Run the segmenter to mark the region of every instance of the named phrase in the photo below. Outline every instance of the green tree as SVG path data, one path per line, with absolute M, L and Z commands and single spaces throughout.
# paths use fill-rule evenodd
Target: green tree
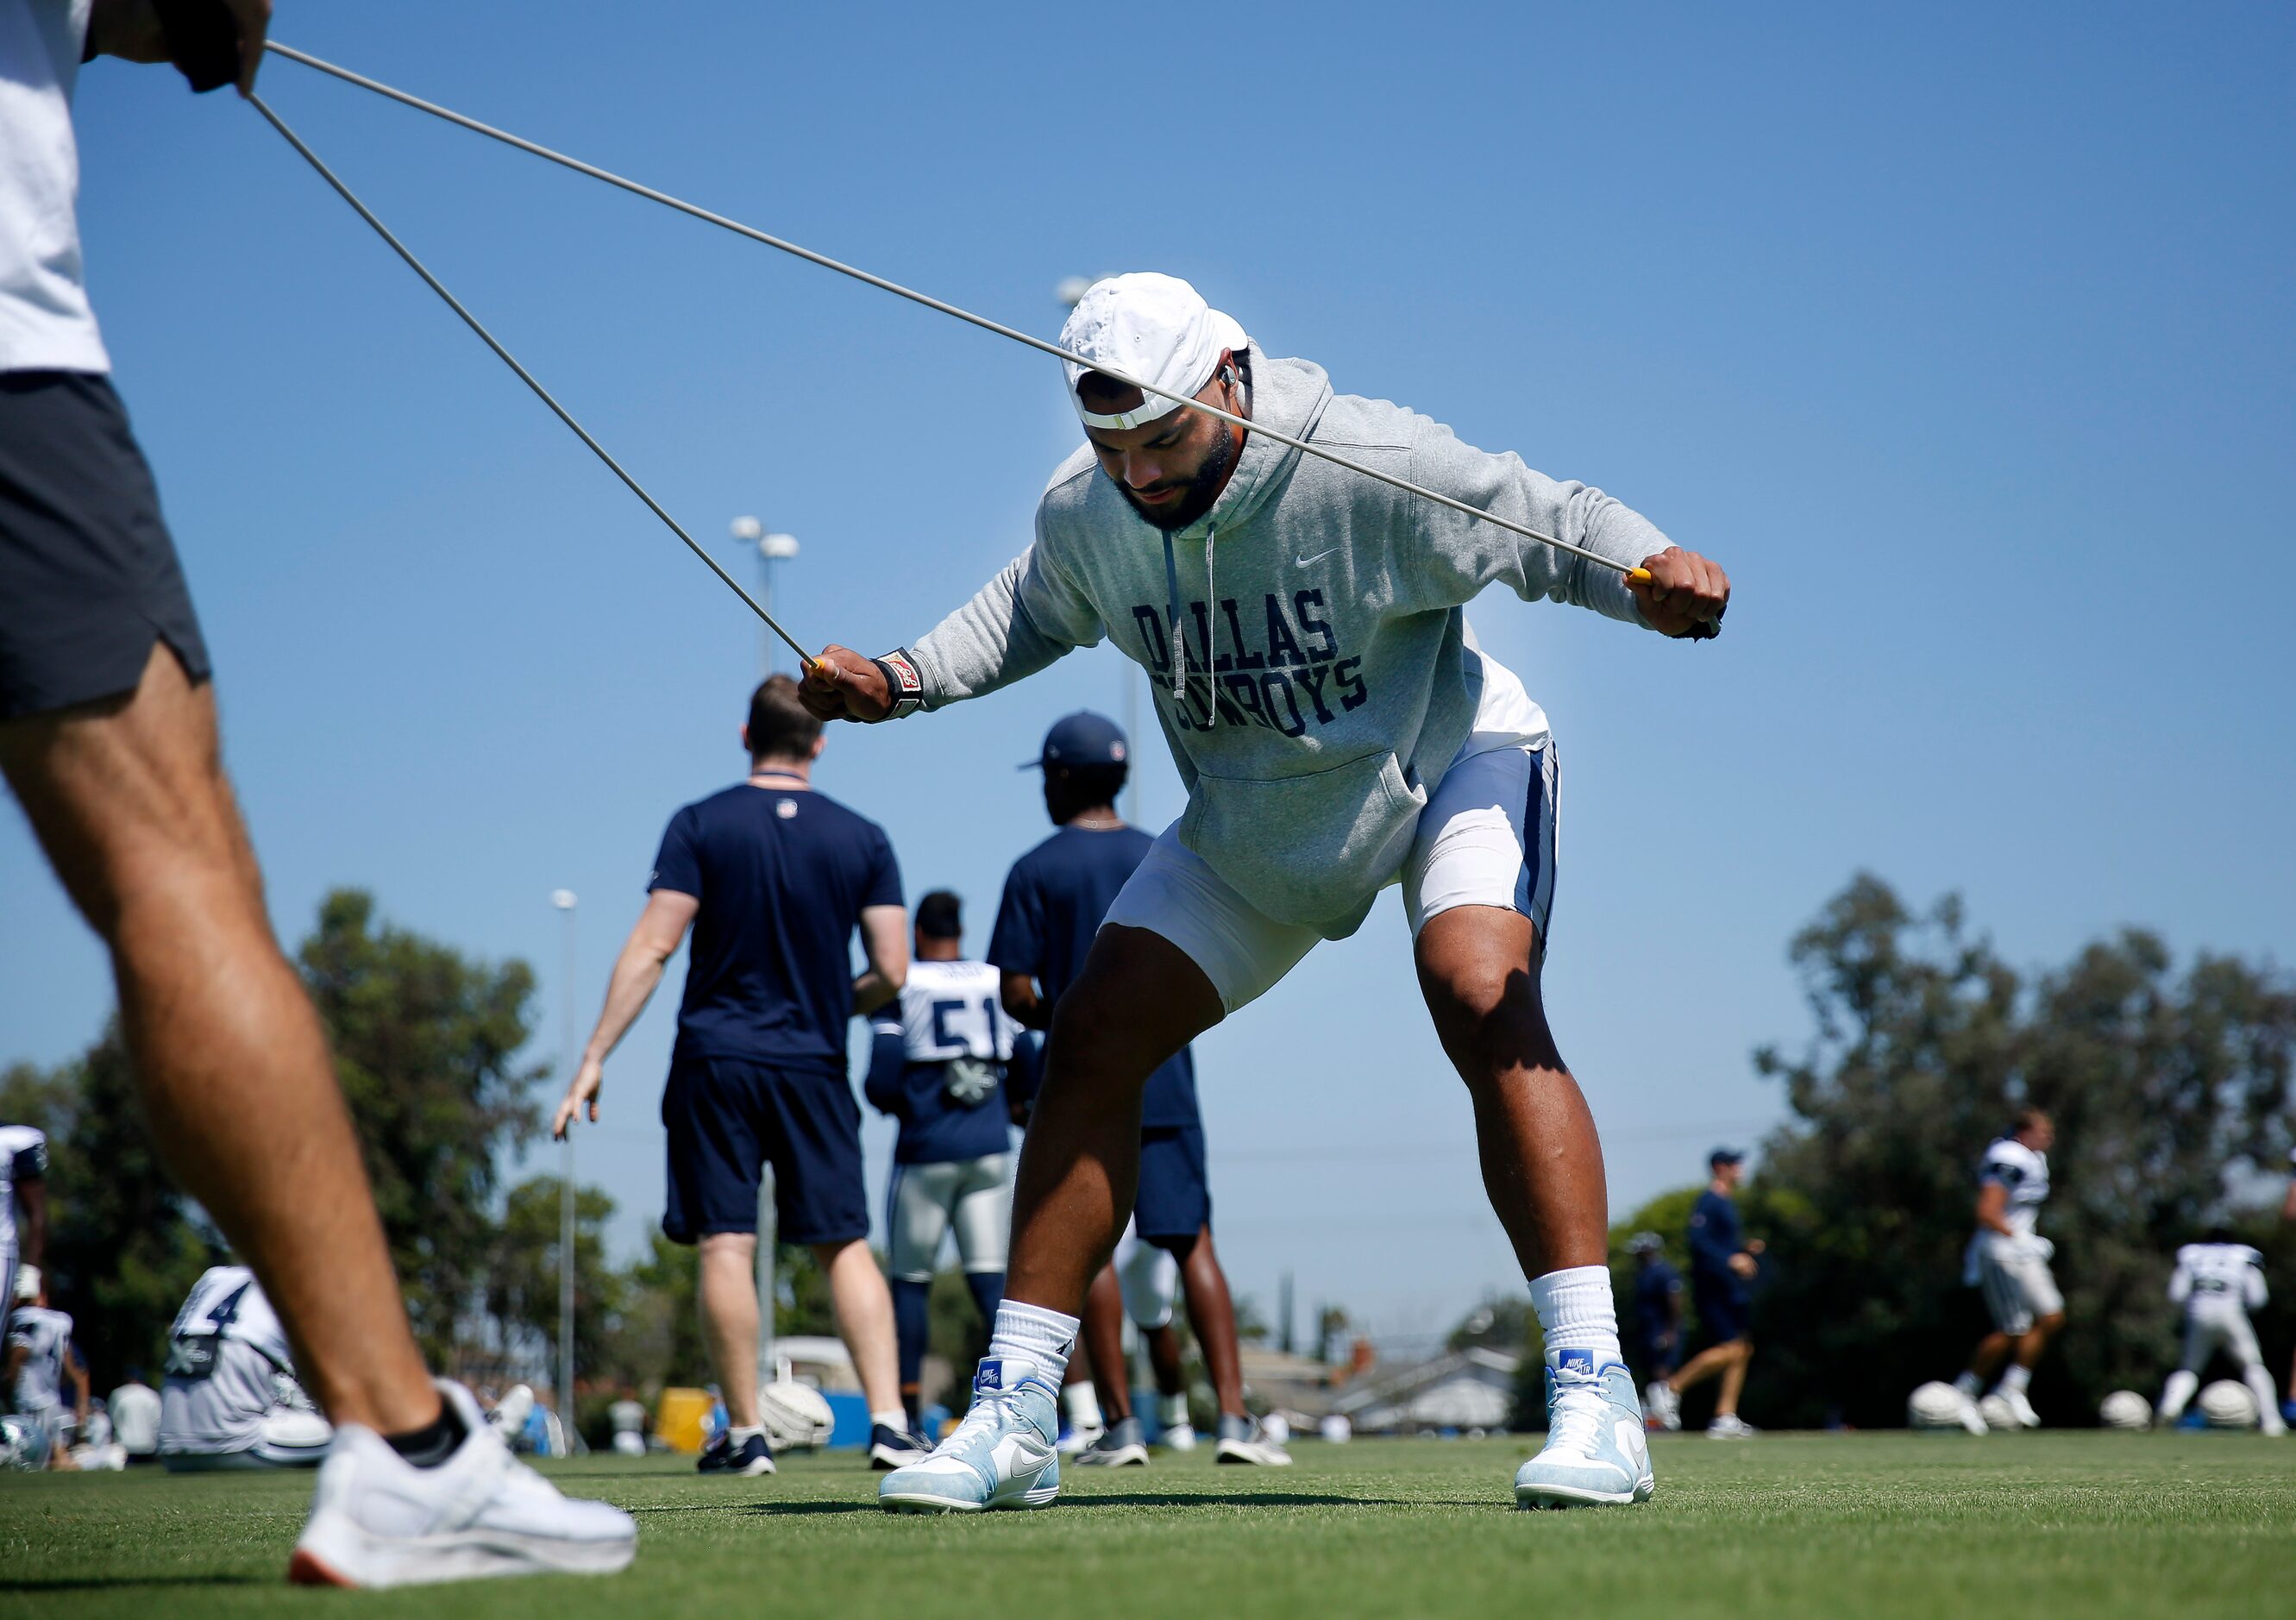
M 51 1300 L 75 1318 L 75 1337 L 99 1389 L 108 1389 L 133 1367 L 152 1373 L 163 1363 L 167 1328 L 200 1272 L 223 1258 L 222 1245 L 204 1214 L 162 1171 L 136 1095 L 124 1040 L 115 1018 L 83 1056 L 50 1072 L 19 1064 L 0 1076 L 0 1118 L 40 1128 L 50 1137 L 48 1271 Z
M 493 1244 L 498 1164 L 505 1150 L 526 1140 L 536 1128 L 528 1092 L 543 1070 L 515 1062 L 529 1035 L 534 976 L 524 963 L 483 964 L 410 932 L 376 923 L 373 898 L 363 891 L 338 889 L 322 900 L 316 929 L 297 953 L 302 974 L 331 1038 L 340 1078 L 356 1122 L 391 1254 L 418 1337 L 436 1363 L 450 1361 L 459 1318 L 482 1291 Z
M 494 1240 L 486 1287 L 487 1309 L 503 1329 L 506 1344 L 521 1333 L 548 1345 L 549 1366 L 557 1366 L 559 1328 L 561 1178 L 545 1174 L 529 1179 L 510 1190 Z M 576 1188 L 574 1339 L 575 1363 L 579 1378 L 619 1380 L 609 1355 L 623 1303 L 627 1279 L 606 1264 L 603 1229 L 616 1207 L 611 1198 L 598 1188 Z
M 702 1336 L 698 1302 L 698 1276 L 694 1249 L 675 1244 L 657 1229 L 652 1236 L 649 1250 L 621 1279 L 623 1308 L 609 1336 L 604 1364 L 611 1377 L 640 1392 L 650 1402 L 666 1386 L 702 1387 L 712 1379 L 707 1347 Z

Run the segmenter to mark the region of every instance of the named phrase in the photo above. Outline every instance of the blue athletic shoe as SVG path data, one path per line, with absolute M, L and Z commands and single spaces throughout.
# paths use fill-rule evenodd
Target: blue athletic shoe
M 1628 1369 L 1616 1361 L 1597 1366 L 1592 1352 L 1562 1349 L 1546 1356 L 1546 1385 L 1548 1412 L 1548 1441 L 1542 1451 L 1521 1468 L 1514 1482 L 1519 1509 L 1563 1508 L 1585 1505 L 1622 1505 L 1648 1500 L 1654 1489 L 1643 1414 Z
M 1059 1492 L 1058 1387 L 1030 1362 L 1012 1358 L 991 1358 L 980 1361 L 973 1385 L 972 1404 L 962 1423 L 925 1459 L 887 1474 L 880 1486 L 880 1505 L 892 1511 L 972 1513 L 997 1509 L 1040 1508 L 1052 1504 Z

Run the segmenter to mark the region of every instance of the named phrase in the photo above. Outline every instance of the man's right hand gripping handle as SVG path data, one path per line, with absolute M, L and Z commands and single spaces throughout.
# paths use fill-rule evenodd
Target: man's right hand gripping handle
M 831 646 L 811 662 L 800 687 L 800 697 L 808 711 L 823 720 L 843 720 L 869 723 L 904 717 L 922 706 L 922 680 L 911 655 L 903 648 L 873 660 L 840 646 Z

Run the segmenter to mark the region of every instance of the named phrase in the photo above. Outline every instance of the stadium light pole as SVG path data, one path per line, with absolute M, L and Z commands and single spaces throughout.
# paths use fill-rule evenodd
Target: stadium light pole
M 736 542 L 756 546 L 760 558 L 761 578 L 760 604 L 769 615 L 774 612 L 775 563 L 796 558 L 800 549 L 798 539 L 790 534 L 767 531 L 759 518 L 746 514 L 734 519 L 728 528 Z M 779 643 L 769 630 L 765 633 L 763 675 L 772 675 L 778 657 Z
M 1139 673 L 1128 658 L 1123 668 L 1121 705 L 1128 748 L 1130 752 L 1121 811 L 1124 820 L 1136 826 L 1140 821 L 1138 760 L 1140 747 L 1138 693 Z M 1079 275 L 1062 277 L 1054 287 L 1054 300 L 1072 311 L 1094 283 L 1092 279 Z
M 574 1131 L 568 1130 L 562 1149 L 559 1262 L 559 1337 L 557 1364 L 557 1406 L 564 1452 L 570 1455 L 574 1448 L 573 1370 L 573 1332 L 575 1304 L 575 1166 Z M 561 888 L 551 894 L 552 904 L 562 916 L 562 1049 L 571 1085 L 572 1071 L 578 1067 L 576 994 L 578 897 L 573 891 Z
M 764 1165 L 759 1186 L 755 1271 L 760 1323 L 758 1345 L 758 1376 L 760 1387 L 772 1380 L 775 1355 L 774 1314 L 776 1287 L 777 1232 L 775 1174 L 771 1164 Z M 756 515 L 745 514 L 733 519 L 729 532 L 738 543 L 756 546 L 760 561 L 761 580 L 760 603 L 768 615 L 773 613 L 775 563 L 794 559 L 800 550 L 797 539 L 786 533 L 768 531 Z M 765 634 L 763 674 L 773 674 L 779 653 L 778 642 L 769 631 Z

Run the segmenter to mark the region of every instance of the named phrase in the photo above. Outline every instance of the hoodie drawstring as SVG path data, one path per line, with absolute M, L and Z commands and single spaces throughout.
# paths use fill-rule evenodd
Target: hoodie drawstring
M 1168 608 L 1171 627 L 1172 693 L 1176 703 L 1185 708 L 1187 693 L 1185 637 L 1174 541 L 1170 531 L 1163 535 L 1168 583 Z M 1217 726 L 1218 691 L 1216 676 L 1212 676 L 1213 641 L 1217 634 L 1217 600 L 1214 575 L 1216 530 L 1207 530 L 1205 554 L 1209 604 L 1207 647 L 1210 726 Z

